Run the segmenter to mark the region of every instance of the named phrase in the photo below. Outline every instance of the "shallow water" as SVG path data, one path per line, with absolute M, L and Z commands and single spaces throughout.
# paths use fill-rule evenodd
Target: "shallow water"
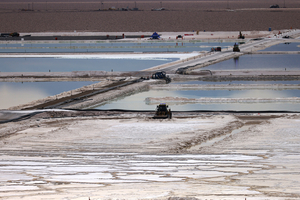
M 155 110 L 157 104 L 150 105 L 145 102 L 145 98 L 150 97 L 174 97 L 197 98 L 207 97 L 214 98 L 268 98 L 291 97 L 300 97 L 300 90 L 178 90 L 174 91 L 160 90 L 151 90 L 125 97 L 112 101 L 107 104 L 100 106 L 96 106 L 93 108 L 102 109 L 118 109 L 141 110 Z M 252 111 L 279 110 L 300 111 L 300 103 L 288 103 L 224 103 L 212 104 L 190 103 L 186 104 L 180 103 L 168 103 L 173 111 L 180 111 L 203 110 L 223 110 Z
M 213 82 L 209 81 L 184 81 L 176 82 L 178 81 L 173 81 L 170 83 L 168 84 L 197 84 L 201 85 L 208 84 L 214 85 L 225 84 L 300 84 L 300 80 L 292 81 L 251 81 L 237 81 L 233 80 L 235 81 L 217 81 Z
M 0 58 L 0 71 L 3 72 L 48 72 L 49 70 L 52 72 L 59 72 L 82 71 L 138 71 L 159 65 L 171 62 L 178 60 L 179 59 L 174 58 L 142 60 L 136 59 L 75 59 L 53 58 Z
M 291 70 L 300 70 L 300 55 L 294 54 L 270 54 L 266 55 L 256 54 L 253 54 L 249 55 L 245 55 L 231 59 L 202 68 L 202 69 L 209 70 L 247 70 L 251 71 L 256 70 L 254 71 L 267 70 L 276 70 L 280 71 Z
M 83 86 L 92 84 L 97 82 L 85 81 L 80 82 L 22 82 L 0 82 L 0 92 L 1 96 L 0 101 L 0 109 L 6 109 L 12 106 L 18 106 L 16 105 L 27 103 L 31 101 L 36 100 L 61 93 L 67 91 L 82 87 Z
M 285 43 L 281 43 L 267 48 L 263 50 L 259 50 L 262 51 L 300 51 L 300 43 L 290 42 L 292 43 L 286 42 Z
M 0 53 L 40 53 L 53 52 L 57 53 L 68 52 L 182 52 L 205 51 L 210 51 L 212 47 L 218 47 L 226 48 L 233 45 L 235 43 L 223 42 L 220 39 L 220 42 L 188 42 L 179 40 L 178 42 L 114 42 L 100 42 L 96 41 L 93 43 L 75 43 L 66 41 L 59 43 L 29 43 L 27 42 L 15 44 L 0 44 Z

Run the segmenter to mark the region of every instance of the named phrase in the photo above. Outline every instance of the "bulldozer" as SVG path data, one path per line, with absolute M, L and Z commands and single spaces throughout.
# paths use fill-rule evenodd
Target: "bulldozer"
M 162 103 L 158 105 L 156 109 L 155 115 L 154 115 L 153 119 L 165 119 L 169 118 L 170 119 L 172 118 L 172 114 L 171 109 L 168 109 L 168 105 L 164 104 L 166 103 Z

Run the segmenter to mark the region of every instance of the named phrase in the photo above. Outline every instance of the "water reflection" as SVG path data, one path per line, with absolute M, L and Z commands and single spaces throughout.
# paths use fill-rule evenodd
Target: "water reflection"
M 95 106 L 95 108 L 100 109 L 119 109 L 142 110 L 155 110 L 156 105 L 147 104 L 145 101 L 145 97 L 156 97 L 158 98 L 169 97 L 201 98 L 203 97 L 220 98 L 266 98 L 289 97 L 300 97 L 300 90 L 190 90 L 186 91 L 182 90 L 178 91 L 168 91 L 151 90 L 144 92 L 125 97 L 101 106 Z M 265 110 L 281 110 L 300 111 L 300 103 L 228 103 L 212 104 L 190 103 L 186 104 L 178 103 L 170 103 L 172 110 L 177 111 L 202 110 L 235 110 L 239 111 L 246 110 L 256 111 Z
M 6 109 L 10 107 L 15 106 L 26 103 L 43 98 L 48 96 L 52 96 L 63 92 L 82 87 L 82 86 L 89 85 L 96 82 L 85 81 L 83 82 L 23 82 L 25 83 L 17 82 L 0 82 L 0 92 L 1 96 L 0 101 L 0 109 Z
M 300 65 L 299 67 L 300 59 L 300 55 L 294 54 L 278 54 L 274 55 L 270 54 L 271 55 L 250 54 L 252 55 L 246 55 L 240 56 L 238 60 L 238 64 L 236 64 L 236 58 L 231 59 L 202 68 L 202 69 L 209 70 L 250 70 L 248 71 L 255 70 L 257 71 L 262 70 L 277 70 L 281 71 L 290 70 L 300 70 Z
M 236 69 L 240 68 L 239 67 L 239 57 L 234 57 L 235 70 Z

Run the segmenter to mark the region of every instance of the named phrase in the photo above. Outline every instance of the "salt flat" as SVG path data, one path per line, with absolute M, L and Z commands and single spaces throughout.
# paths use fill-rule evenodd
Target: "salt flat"
M 177 118 L 175 115 L 173 120 L 157 120 L 149 119 L 149 114 L 123 114 L 117 119 L 103 119 L 104 116 L 51 119 L 34 118 L 16 123 L 9 123 L 0 125 L 1 140 L 0 145 L 0 194 L 3 199 L 147 199 L 167 199 L 171 197 L 177 197 L 205 199 L 267 199 L 296 199 L 300 198 L 299 169 L 300 153 L 298 149 L 299 143 L 299 115 L 292 114 L 284 115 L 268 114 L 236 115 L 209 115 L 201 114 L 191 118 Z M 204 143 L 209 138 L 220 138 L 226 136 L 210 145 L 196 148 L 198 144 Z M 233 134 L 232 131 L 247 124 L 247 128 Z M 11 135 L 5 136 L 9 131 Z

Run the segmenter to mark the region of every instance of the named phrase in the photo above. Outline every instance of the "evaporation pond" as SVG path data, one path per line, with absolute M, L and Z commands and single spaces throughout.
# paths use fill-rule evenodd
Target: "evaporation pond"
M 1 96 L 0 101 L 0 109 L 6 109 L 10 107 L 15 106 L 26 103 L 58 94 L 63 92 L 68 91 L 82 87 L 86 85 L 97 83 L 98 82 L 85 81 L 80 82 L 22 82 L 0 82 L 0 92 Z
M 300 80 L 290 81 L 291 80 L 275 81 L 251 81 L 239 81 L 235 80 L 231 81 L 204 81 L 197 80 L 193 81 L 173 81 L 170 83 L 169 83 L 170 85 L 177 84 L 175 85 L 182 84 L 190 84 L 209 85 L 214 85 L 231 84 L 245 84 L 243 85 L 252 84 L 288 84 L 300 84 Z
M 204 68 L 201 68 L 201 70 L 205 69 L 206 70 L 247 70 L 251 71 L 256 70 L 254 71 L 265 70 L 274 70 L 278 71 L 293 70 L 300 70 L 300 55 L 294 54 L 253 54 L 249 55 L 245 55 L 224 61 L 208 66 Z
M 140 110 L 155 110 L 157 103 L 151 103 L 144 101 L 148 97 L 153 97 L 157 98 L 170 97 L 199 98 L 205 97 L 212 98 L 273 98 L 296 97 L 300 97 L 300 90 L 258 90 L 255 89 L 251 90 L 151 90 L 135 94 L 114 100 L 104 105 L 95 106 L 94 108 L 101 109 L 117 109 Z M 289 103 L 285 102 L 275 103 L 210 103 L 194 103 L 172 102 L 159 102 L 162 103 L 166 103 L 170 106 L 172 110 L 177 111 L 205 110 L 236 110 L 240 111 L 247 110 L 253 111 L 270 110 L 281 110 L 300 111 L 300 103 Z
M 179 40 L 175 42 L 162 42 L 160 41 L 146 42 L 99 42 L 97 41 L 92 43 L 90 42 L 77 43 L 65 41 L 63 42 L 57 43 L 51 42 L 53 43 L 30 42 L 26 41 L 16 43 L 0 44 L 0 53 L 47 53 L 51 52 L 55 53 L 70 52 L 86 52 L 84 53 L 91 52 L 182 52 L 205 51 L 210 51 L 212 47 L 218 47 L 226 48 L 233 45 L 233 43 L 225 42 L 219 41 L 221 42 L 189 42 Z
M 178 60 L 177 58 L 152 58 L 138 59 L 140 58 L 132 59 L 122 59 L 88 58 L 57 58 L 21 57 L 6 57 L 4 58 L 0 58 L 0 71 L 3 72 L 60 72 L 83 71 L 138 71 Z
M 271 46 L 263 50 L 259 50 L 262 51 L 300 51 L 300 43 L 292 42 L 287 42 L 283 43 L 280 43 L 276 45 Z

